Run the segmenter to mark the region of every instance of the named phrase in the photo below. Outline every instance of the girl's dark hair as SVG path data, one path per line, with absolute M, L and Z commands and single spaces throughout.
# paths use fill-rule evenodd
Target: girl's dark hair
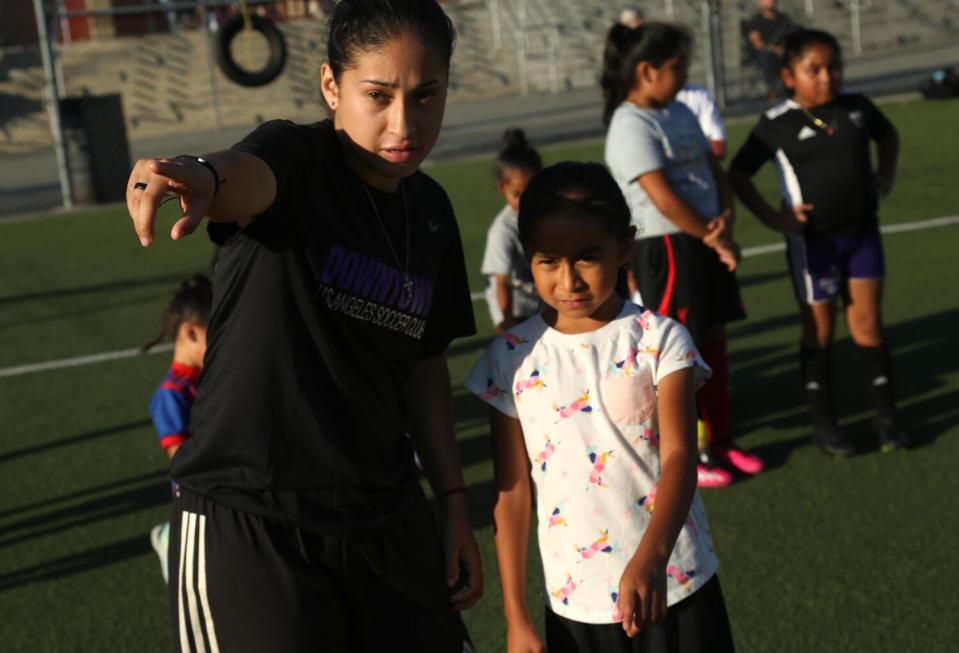
M 604 100 L 603 123 L 608 126 L 613 112 L 623 102 L 635 83 L 635 73 L 637 65 L 641 62 L 646 61 L 657 67 L 675 56 L 688 54 L 692 45 L 692 37 L 686 28 L 674 24 L 657 22 L 647 22 L 634 30 L 617 22 L 608 30 L 603 59 L 603 68 L 600 82 L 603 92 Z
M 144 352 L 165 341 L 175 339 L 180 326 L 184 321 L 191 321 L 204 326 L 209 323 L 212 301 L 212 285 L 209 279 L 200 273 L 181 282 L 165 308 L 161 318 L 161 328 L 156 337 L 142 347 L 140 351 Z
M 814 29 L 796 28 L 788 33 L 783 42 L 783 54 L 781 58 L 781 67 L 788 68 L 792 66 L 795 61 L 803 56 L 808 48 L 818 45 L 831 48 L 835 53 L 837 60 L 841 60 L 841 49 L 838 40 L 830 33 L 820 30 Z
M 545 168 L 532 179 L 520 198 L 518 225 L 520 241 L 527 253 L 531 255 L 531 237 L 537 223 L 544 218 L 557 215 L 572 216 L 580 219 L 600 222 L 605 230 L 617 239 L 631 238 L 630 228 L 632 220 L 629 206 L 619 186 L 605 167 L 596 163 L 565 161 Z M 624 298 L 628 297 L 625 269 L 620 271 L 615 291 Z
M 377 49 L 403 32 L 412 31 L 431 49 L 436 51 L 448 64 L 452 56 L 456 33 L 452 22 L 435 0 L 339 0 L 328 21 L 328 42 L 327 61 L 338 81 L 343 71 L 353 67 L 358 52 Z
M 543 166 L 541 157 L 535 148 L 528 143 L 524 130 L 517 128 L 509 128 L 503 133 L 503 147 L 498 154 L 495 165 L 495 173 L 497 181 L 501 181 L 509 170 L 518 170 L 533 175 L 539 172 Z

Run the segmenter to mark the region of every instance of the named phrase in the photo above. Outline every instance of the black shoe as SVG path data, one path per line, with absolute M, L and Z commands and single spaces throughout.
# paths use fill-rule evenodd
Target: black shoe
M 838 457 L 847 457 L 854 453 L 854 449 L 851 443 L 845 437 L 842 431 L 835 422 L 830 422 L 817 425 L 813 427 L 812 437 L 814 441 L 824 453 Z
M 899 429 L 894 419 L 886 417 L 877 417 L 874 421 L 873 428 L 880 446 L 880 451 L 887 452 L 908 448 L 911 443 L 907 435 Z

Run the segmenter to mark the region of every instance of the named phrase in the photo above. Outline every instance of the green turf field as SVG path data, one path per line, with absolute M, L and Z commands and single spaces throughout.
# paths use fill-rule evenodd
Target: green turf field
M 893 348 L 902 416 L 919 446 L 901 454 L 878 454 L 869 438 L 868 409 L 853 347 L 843 331 L 837 346 L 838 403 L 845 425 L 864 453 L 843 461 L 828 460 L 807 442 L 796 370 L 797 319 L 781 253 L 745 259 L 739 273 L 750 318 L 731 329 L 734 417 L 741 444 L 762 454 L 771 468 L 762 476 L 704 494 L 722 566 L 720 574 L 740 651 L 949 651 L 959 635 L 953 612 L 959 605 L 959 519 L 951 503 L 959 486 L 950 470 L 959 457 L 959 279 L 955 262 L 959 225 L 886 236 L 889 276 L 884 311 Z M 164 460 L 149 422 L 146 403 L 168 364 L 167 353 L 0 378 L 0 602 L 2 651 L 169 651 L 165 589 L 147 537 L 151 527 L 166 518 L 169 500 Z M 209 246 L 202 237 L 175 244 L 162 237 L 151 250 L 141 250 L 122 209 L 110 209 L 0 225 L 0 368 L 136 347 L 152 337 L 164 300 L 180 278 L 208 267 Z M 959 168 L 959 103 L 886 104 L 885 109 L 901 131 L 903 146 L 898 186 L 881 210 L 884 224 L 959 214 L 955 185 Z M 503 626 L 489 515 L 492 471 L 483 409 L 458 386 L 455 395 L 460 448 L 471 489 L 477 537 L 484 553 L 487 594 L 465 617 L 481 651 L 502 651 Z M 429 171 L 449 190 L 459 217 L 474 291 L 483 287 L 478 272 L 486 226 L 502 203 L 492 184 L 489 159 L 436 166 Z M 484 305 L 476 304 L 482 334 L 453 344 L 450 365 L 457 385 L 491 336 Z M 744 247 L 773 242 L 778 238 L 743 213 L 737 230 Z M 546 159 L 599 159 L 602 146 L 596 142 L 547 150 Z M 746 133 L 738 126 L 729 134 L 733 151 Z

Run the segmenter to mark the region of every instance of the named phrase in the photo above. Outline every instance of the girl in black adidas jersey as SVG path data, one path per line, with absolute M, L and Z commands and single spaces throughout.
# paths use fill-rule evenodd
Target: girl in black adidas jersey
M 862 95 L 840 93 L 842 66 L 839 44 L 831 34 L 816 30 L 799 30 L 786 37 L 780 77 L 792 97 L 765 113 L 731 163 L 730 179 L 740 200 L 767 225 L 786 234 L 788 261 L 802 317 L 801 370 L 812 414 L 814 439 L 826 453 L 848 456 L 853 449 L 838 427 L 831 399 L 830 356 L 838 298 L 842 297 L 848 329 L 859 350 L 876 409 L 874 428 L 883 451 L 903 447 L 909 443 L 896 424 L 889 353 L 881 325 L 881 297 L 884 273 L 883 251 L 878 228 L 878 199 L 892 189 L 898 155 L 898 137 L 895 128 L 869 100 Z M 759 192 L 750 179 L 767 160 L 777 168 L 783 199 L 783 209 L 775 209 Z M 870 148 L 876 142 L 879 168 L 872 168 Z
M 172 461 L 171 474 L 179 486 L 172 516 L 169 553 L 173 641 L 179 651 L 377 651 L 386 649 L 458 653 L 472 649 L 458 611 L 475 603 L 481 592 L 480 556 L 470 528 L 464 481 L 455 443 L 450 384 L 445 352 L 452 339 L 475 332 L 460 237 L 448 197 L 419 167 L 438 138 L 445 104 L 454 34 L 453 26 L 435 0 L 340 0 L 330 17 L 327 59 L 321 70 L 321 89 L 332 118 L 307 126 L 279 120 L 265 123 L 230 150 L 194 157 L 147 159 L 137 162 L 126 189 L 129 211 L 143 246 L 154 238 L 158 202 L 167 192 L 178 196 L 183 215 L 171 228 L 174 240 L 194 231 L 206 215 L 211 238 L 221 246 L 204 367 L 192 413 L 191 436 Z M 439 530 L 420 487 L 407 430 L 411 434 L 439 505 Z

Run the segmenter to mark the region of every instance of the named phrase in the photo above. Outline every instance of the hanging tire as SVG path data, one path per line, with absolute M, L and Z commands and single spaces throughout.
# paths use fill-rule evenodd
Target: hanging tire
M 251 27 L 267 40 L 268 54 L 265 65 L 258 70 L 249 70 L 239 65 L 233 57 L 231 45 L 236 36 L 244 30 L 243 16 L 237 13 L 220 26 L 216 39 L 215 55 L 217 63 L 226 77 L 237 84 L 248 87 L 256 87 L 266 85 L 279 76 L 285 66 L 287 55 L 287 48 L 284 37 L 273 21 L 254 14 L 250 16 Z

